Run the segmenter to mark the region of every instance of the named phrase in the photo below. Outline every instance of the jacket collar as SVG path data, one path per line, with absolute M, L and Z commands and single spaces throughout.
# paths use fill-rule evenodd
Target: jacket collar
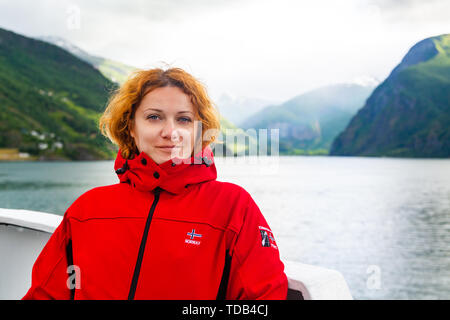
M 175 194 L 180 194 L 190 185 L 196 184 L 217 179 L 217 174 L 212 151 L 208 145 L 200 152 L 188 159 L 183 159 L 175 158 L 158 165 L 144 151 L 130 160 L 124 159 L 121 155 L 121 150 L 119 150 L 114 167 L 121 183 L 128 183 L 133 187 L 141 191 L 151 191 L 158 187 Z

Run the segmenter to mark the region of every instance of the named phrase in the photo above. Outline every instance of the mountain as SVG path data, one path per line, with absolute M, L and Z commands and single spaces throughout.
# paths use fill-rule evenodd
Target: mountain
M 414 45 L 386 79 L 376 88 L 363 107 L 352 119 L 346 128 L 334 141 L 329 155 L 354 156 L 428 157 L 450 157 L 450 33 L 425 39 Z
M 221 131 L 218 140 L 222 143 L 214 143 L 214 151 L 216 156 L 235 156 L 256 155 L 251 152 L 257 152 L 257 137 L 246 132 L 241 128 L 238 127 L 234 124 L 221 115 L 220 118 Z
M 0 28 L 0 128 L 0 148 L 18 148 L 20 152 L 42 159 L 108 159 L 115 155 L 114 147 L 99 133 L 97 122 L 107 102 L 109 94 L 115 88 L 115 84 L 103 76 L 96 68 L 57 46 L 38 40 L 26 37 Z
M 125 81 L 129 74 L 137 68 L 113 60 L 92 55 L 87 52 L 76 46 L 70 42 L 60 37 L 52 36 L 43 36 L 36 39 L 38 39 L 56 45 L 65 50 L 71 53 L 81 59 L 91 64 L 97 69 L 107 78 L 114 82 L 121 84 Z
M 272 103 L 272 101 L 257 98 L 241 97 L 243 96 L 237 97 L 232 95 L 228 93 L 224 93 L 217 99 L 216 104 L 218 109 L 223 117 L 227 119 L 231 122 L 238 126 L 242 124 L 245 119 L 256 113 Z
M 356 84 L 336 84 L 313 90 L 297 96 L 279 105 L 269 106 L 248 118 L 241 126 L 246 129 L 279 129 L 279 138 L 280 154 L 327 154 L 333 140 L 345 127 L 359 108 L 363 106 L 366 99 L 373 90 L 373 85 L 364 86 Z

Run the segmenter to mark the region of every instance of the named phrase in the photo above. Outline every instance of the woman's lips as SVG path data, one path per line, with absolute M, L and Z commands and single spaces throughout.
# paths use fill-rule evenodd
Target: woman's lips
M 163 151 L 168 152 L 173 152 L 171 151 L 181 148 L 178 146 L 168 146 L 170 147 L 164 146 L 158 146 L 157 148 Z

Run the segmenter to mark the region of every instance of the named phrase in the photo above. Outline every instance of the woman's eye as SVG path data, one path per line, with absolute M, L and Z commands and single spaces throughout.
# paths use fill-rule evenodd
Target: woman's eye
M 183 117 L 183 118 L 178 119 L 182 122 L 186 122 L 184 123 L 191 122 L 191 120 L 192 119 L 188 118 Z
M 191 119 L 186 117 L 182 117 L 177 120 L 183 123 L 186 123 L 191 122 Z M 148 118 L 146 119 L 152 120 L 156 120 L 161 119 L 159 115 L 150 115 L 146 117 Z
M 147 116 L 147 119 L 155 120 L 159 117 L 156 115 L 151 115 Z

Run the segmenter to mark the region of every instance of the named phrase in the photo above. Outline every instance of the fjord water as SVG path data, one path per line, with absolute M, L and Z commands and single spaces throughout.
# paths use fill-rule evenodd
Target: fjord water
M 450 299 L 450 159 L 410 159 L 343 157 L 282 157 L 265 160 L 252 158 L 216 159 L 219 180 L 235 183 L 246 189 L 253 197 L 273 230 L 282 258 L 338 270 L 343 274 L 355 299 Z M 117 183 L 112 161 L 91 162 L 0 162 L 0 208 L 27 209 L 62 214 L 78 196 L 93 187 Z

